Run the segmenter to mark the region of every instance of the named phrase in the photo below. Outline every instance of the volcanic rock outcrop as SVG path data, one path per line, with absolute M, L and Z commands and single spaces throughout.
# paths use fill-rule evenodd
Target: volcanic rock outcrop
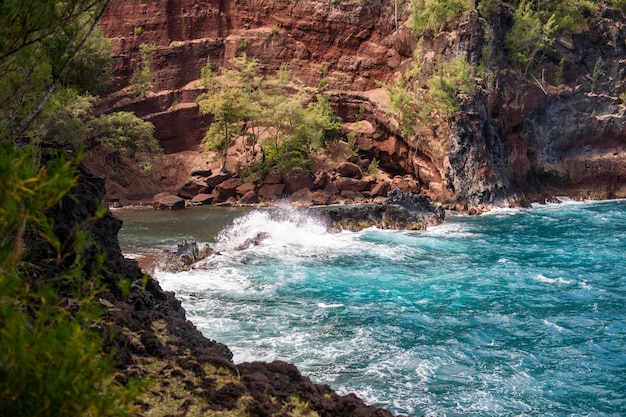
M 426 196 L 404 193 L 396 188 L 389 193 L 389 197 L 384 203 L 360 205 L 353 207 L 334 207 L 323 211 L 325 217 L 329 224 L 330 230 L 335 231 L 347 230 L 358 231 L 371 227 L 376 227 L 380 229 L 407 230 L 424 230 L 429 226 L 437 225 L 443 222 L 445 215 L 444 209 L 440 206 L 431 204 Z

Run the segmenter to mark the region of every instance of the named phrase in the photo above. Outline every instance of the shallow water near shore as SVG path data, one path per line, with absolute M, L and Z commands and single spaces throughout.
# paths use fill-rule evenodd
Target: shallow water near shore
M 183 240 L 205 241 L 221 253 L 199 264 L 195 270 L 177 274 L 155 271 L 163 289 L 175 291 L 189 318 L 207 337 L 228 344 L 235 356 L 235 362 L 278 359 L 292 362 L 316 383 L 326 383 L 340 393 L 354 392 L 368 402 L 402 414 L 451 416 L 620 416 L 626 414 L 626 200 L 538 206 L 531 209 L 497 210 L 482 216 L 449 216 L 444 224 L 422 232 L 382 231 L 374 229 L 330 235 L 317 217 L 296 209 L 193 209 L 180 212 L 160 212 L 148 210 L 118 210 L 114 213 L 126 222 L 119 236 L 124 253 L 131 255 L 174 247 Z M 267 239 L 242 251 L 234 248 L 260 232 L 267 232 Z

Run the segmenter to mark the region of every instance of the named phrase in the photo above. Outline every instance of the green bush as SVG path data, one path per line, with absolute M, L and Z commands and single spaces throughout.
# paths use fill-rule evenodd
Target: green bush
M 138 118 L 133 112 L 117 112 L 104 115 L 91 121 L 91 128 L 96 141 L 111 150 L 123 152 L 128 155 L 132 155 L 137 152 L 160 153 L 162 149 L 153 135 L 155 129 L 153 124 Z
M 553 37 L 556 31 L 555 17 L 551 16 L 546 22 L 542 22 L 540 14 L 533 10 L 531 2 L 523 1 L 514 13 L 514 24 L 511 30 L 505 39 L 505 46 L 507 50 L 507 55 L 511 64 L 518 69 L 522 69 L 527 72 L 530 67 L 538 56 L 552 46 L 554 41 Z
M 274 170 L 282 172 L 309 166 L 311 153 L 317 149 L 338 140 L 342 130 L 342 120 L 334 114 L 329 102 L 329 97 L 323 94 L 312 95 L 301 88 L 293 94 L 288 87 L 290 76 L 286 65 L 282 65 L 275 78 L 267 78 L 262 75 L 257 61 L 244 56 L 232 59 L 229 63 L 232 69 L 223 69 L 219 83 L 212 75 L 209 91 L 197 98 L 201 113 L 213 115 L 213 121 L 204 139 L 207 151 L 222 151 L 222 160 L 226 161 L 226 153 L 236 136 L 248 136 L 246 154 L 254 155 L 260 140 L 259 132 L 264 131 L 266 137 L 261 144 L 264 159 L 262 164 L 256 164 L 245 170 L 244 177 Z M 320 70 L 321 75 L 328 73 L 323 66 Z
M 368 167 L 368 173 L 373 176 L 374 175 L 378 172 L 380 161 L 375 158 L 373 158 L 370 163 Z
M 436 107 L 448 116 L 452 113 L 458 111 L 460 102 L 459 98 L 459 94 L 472 95 L 474 88 L 474 80 L 472 76 L 470 66 L 463 54 L 443 64 L 441 68 L 433 76 L 429 78 L 428 83 L 429 88 L 428 97 L 434 102 Z
M 139 46 L 141 61 L 141 65 L 135 69 L 130 81 L 133 91 L 140 96 L 146 96 L 152 88 L 152 68 L 153 60 L 156 49 L 156 44 L 142 44 Z
M 612 6 L 620 10 L 625 13 L 626 13 L 626 0 L 611 0 L 610 2 Z
M 556 34 L 565 30 L 575 32 L 588 21 L 589 17 L 595 12 L 597 5 L 591 0 L 576 0 L 570 1 L 562 0 L 547 2 L 536 2 L 528 0 L 522 0 L 516 8 L 513 18 L 513 27 L 506 37 L 505 42 L 508 57 L 511 65 L 526 72 L 540 59 L 542 54 L 552 47 Z
M 435 34 L 444 28 L 446 25 L 455 21 L 466 14 L 473 9 L 474 5 L 473 1 L 469 0 L 414 0 L 411 9 L 411 27 L 413 32 L 417 37 L 421 37 L 427 34 Z

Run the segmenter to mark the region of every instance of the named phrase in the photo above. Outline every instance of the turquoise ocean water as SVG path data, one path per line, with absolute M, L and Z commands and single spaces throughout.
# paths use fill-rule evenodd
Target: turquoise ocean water
M 328 234 L 323 224 L 305 212 L 287 208 L 257 211 L 192 209 L 183 213 L 123 210 L 116 212 L 126 223 L 119 237 L 124 251 L 131 254 L 172 246 L 184 239 L 208 242 L 221 254 L 198 264 L 196 270 L 175 274 L 157 271 L 156 276 L 166 290 L 173 290 L 182 301 L 189 319 L 208 337 L 227 344 L 234 353 L 235 362 L 278 359 L 292 362 L 315 382 L 326 383 L 340 393 L 354 392 L 368 402 L 402 414 L 442 416 L 626 416 L 626 200 L 538 206 L 531 209 L 497 210 L 482 216 L 449 216 L 444 224 L 422 232 L 367 230 L 357 233 Z M 270 237 L 257 246 L 238 251 L 234 248 L 259 232 L 268 232 Z

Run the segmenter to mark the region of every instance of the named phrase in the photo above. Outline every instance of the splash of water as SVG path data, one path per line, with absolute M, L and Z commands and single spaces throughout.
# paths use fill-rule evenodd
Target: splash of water
M 229 251 L 247 249 L 259 244 L 272 245 L 282 245 L 292 247 L 320 247 L 337 245 L 337 240 L 329 232 L 325 220 L 320 214 L 310 210 L 288 206 L 283 206 L 269 210 L 256 210 L 234 220 L 232 224 L 220 232 L 216 238 L 216 248 L 221 251 Z

